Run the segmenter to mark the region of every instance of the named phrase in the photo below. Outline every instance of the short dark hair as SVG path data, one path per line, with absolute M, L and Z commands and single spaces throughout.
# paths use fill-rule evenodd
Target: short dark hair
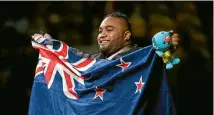
M 132 24 L 127 15 L 124 14 L 118 11 L 116 12 L 115 12 L 108 14 L 104 17 L 104 19 L 108 17 L 116 17 L 124 19 L 127 25 L 129 31 L 132 33 L 132 31 L 131 24 Z

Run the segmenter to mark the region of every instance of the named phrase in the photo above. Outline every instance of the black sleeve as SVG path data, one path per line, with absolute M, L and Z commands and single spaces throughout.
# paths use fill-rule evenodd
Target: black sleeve
M 96 58 L 94 59 L 102 58 L 102 54 L 100 53 L 91 53 L 83 52 L 75 48 L 72 48 L 73 52 L 80 56 L 84 58 Z

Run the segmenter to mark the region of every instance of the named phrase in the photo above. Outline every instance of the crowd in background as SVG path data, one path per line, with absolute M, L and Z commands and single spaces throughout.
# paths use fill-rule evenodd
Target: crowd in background
M 83 51 L 93 52 L 97 52 L 97 44 L 96 37 L 98 33 L 98 27 L 105 15 L 114 11 L 120 11 L 128 15 L 132 24 L 132 38 L 135 43 L 142 47 L 149 45 L 151 45 L 151 39 L 154 34 L 160 31 L 167 30 L 173 30 L 180 34 L 181 41 L 179 46 L 175 55 L 181 58 L 181 63 L 172 70 L 167 72 L 170 87 L 179 113 L 182 115 L 190 113 L 201 113 L 212 112 L 212 99 L 213 49 L 213 6 L 213 2 L 202 2 L 198 1 L 193 2 L 175 1 L 171 2 L 137 1 L 133 2 L 129 1 L 104 1 L 100 2 L 90 1 L 66 1 L 62 2 L 0 2 L 0 11 L 1 15 L 0 22 L 0 65 L 0 80 L 1 100 L 6 108 L 19 108 L 16 112 L 22 115 L 27 114 L 31 88 L 33 83 L 34 73 L 38 57 L 38 52 L 32 48 L 30 40 L 32 35 L 35 33 L 39 33 L 41 29 L 45 32 L 50 34 L 54 38 L 66 42 L 69 46 L 77 48 Z M 9 114 L 15 111 L 5 111 Z

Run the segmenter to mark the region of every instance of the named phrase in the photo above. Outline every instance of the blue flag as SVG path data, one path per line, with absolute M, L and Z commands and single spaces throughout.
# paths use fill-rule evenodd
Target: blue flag
M 165 71 L 165 67 L 163 64 L 162 59 L 157 56 L 153 47 L 152 46 L 148 46 L 124 56 L 115 60 L 100 59 L 84 58 L 76 54 L 75 50 L 63 42 L 57 40 L 45 38 L 33 38 L 32 42 L 32 46 L 39 51 L 38 63 L 36 69 L 34 81 L 31 94 L 29 110 L 28 114 L 31 115 L 176 115 L 176 111 L 173 102 L 167 83 Z

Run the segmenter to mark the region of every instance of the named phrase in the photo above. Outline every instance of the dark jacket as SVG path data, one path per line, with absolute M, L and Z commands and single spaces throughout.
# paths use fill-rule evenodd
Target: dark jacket
M 78 55 L 84 58 L 90 58 L 101 59 L 105 59 L 108 57 L 106 57 L 101 53 L 90 53 L 82 52 L 77 49 L 73 48 L 74 52 Z M 119 58 L 122 56 L 126 55 L 132 52 L 140 49 L 141 47 L 136 46 L 138 45 L 134 45 L 127 51 L 125 51 L 121 53 L 119 53 L 111 59 L 113 60 Z

